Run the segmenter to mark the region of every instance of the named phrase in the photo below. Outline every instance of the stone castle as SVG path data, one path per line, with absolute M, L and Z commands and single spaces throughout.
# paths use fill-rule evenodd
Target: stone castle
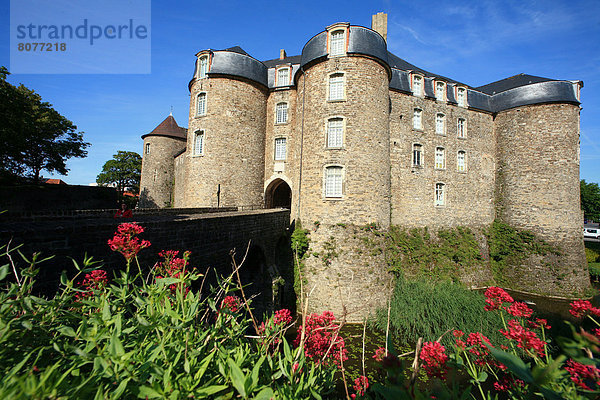
M 323 226 L 341 224 L 419 227 L 441 228 L 455 226 L 487 227 L 497 218 L 517 228 L 528 229 L 565 250 L 564 264 L 573 269 L 568 291 L 588 287 L 585 280 L 579 186 L 579 122 L 581 81 L 556 80 L 521 74 L 476 88 L 416 67 L 386 50 L 387 14 L 374 14 L 372 29 L 338 22 L 309 39 L 299 56 L 287 56 L 283 49 L 278 59 L 259 62 L 239 47 L 222 50 L 202 50 L 197 55 L 193 77 L 189 83 L 190 105 L 188 128 L 180 128 L 171 115 L 154 130 L 144 136 L 140 207 L 204 207 L 245 206 L 290 208 L 292 218 Z

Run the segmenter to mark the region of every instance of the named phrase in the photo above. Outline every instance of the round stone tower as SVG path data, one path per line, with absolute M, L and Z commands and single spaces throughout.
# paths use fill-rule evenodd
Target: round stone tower
M 173 116 L 171 114 L 151 132 L 142 136 L 144 142 L 143 146 L 142 169 L 139 204 L 139 208 L 160 208 L 172 206 L 174 179 L 174 157 L 185 149 L 187 129 L 178 126 Z
M 387 51 L 384 39 L 376 32 L 367 28 L 341 23 L 332 25 L 309 41 L 303 49 L 300 73 L 297 81 L 298 95 L 297 99 L 298 131 L 302 136 L 302 155 L 299 200 L 300 219 L 307 222 L 316 221 L 327 224 L 346 223 L 361 225 L 374 222 L 383 227 L 388 227 L 390 222 L 389 91 L 390 68 L 387 64 Z
M 249 56 L 239 47 L 219 51 L 202 51 L 197 54 L 196 71 L 190 83 L 190 113 L 186 157 L 186 190 L 183 196 L 183 207 L 230 206 L 263 205 L 263 191 L 266 109 L 267 96 L 266 67 L 260 62 Z
M 497 202 L 498 206 L 497 213 L 500 219 L 511 226 L 532 231 L 541 238 L 559 248 L 561 253 L 554 259 L 545 257 L 546 263 L 542 260 L 529 260 L 521 266 L 516 266 L 514 273 L 520 276 L 519 282 L 543 283 L 546 287 L 535 287 L 536 291 L 558 293 L 565 295 L 583 292 L 589 285 L 589 280 L 584 270 L 586 263 L 582 237 L 583 220 L 580 204 L 579 163 L 579 108 L 577 83 L 562 81 L 547 81 L 512 89 L 498 95 L 495 106 L 498 112 L 495 118 L 495 127 L 498 143 Z

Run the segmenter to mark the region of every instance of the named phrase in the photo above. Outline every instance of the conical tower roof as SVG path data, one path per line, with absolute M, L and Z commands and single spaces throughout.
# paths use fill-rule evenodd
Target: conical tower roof
M 177 138 L 182 139 L 186 139 L 187 135 L 187 129 L 179 126 L 176 122 L 173 116 L 170 114 L 167 118 L 158 125 L 154 130 L 149 133 L 142 135 L 142 139 L 148 136 L 163 136 Z

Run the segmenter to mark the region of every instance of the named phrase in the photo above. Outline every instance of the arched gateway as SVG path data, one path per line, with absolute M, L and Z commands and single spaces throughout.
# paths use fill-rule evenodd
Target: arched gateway
M 278 178 L 269 184 L 265 192 L 265 204 L 266 208 L 291 208 L 291 202 L 292 194 L 290 186 L 283 180 Z

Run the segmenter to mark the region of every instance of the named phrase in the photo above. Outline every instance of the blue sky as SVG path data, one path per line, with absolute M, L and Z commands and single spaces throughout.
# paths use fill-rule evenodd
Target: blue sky
M 581 178 L 600 183 L 600 17 L 600 1 L 584 1 L 438 1 L 350 1 L 329 3 L 321 1 L 286 2 L 236 1 L 166 1 L 152 0 L 152 25 L 151 73 L 142 75 L 124 74 L 97 75 L 83 74 L 13 74 L 8 82 L 24 85 L 35 90 L 61 113 L 75 123 L 91 145 L 88 158 L 69 160 L 70 173 L 62 179 L 71 184 L 87 184 L 94 181 L 103 164 L 119 150 L 142 152 L 141 135 L 150 131 L 168 115 L 172 105 L 173 114 L 179 125 L 187 126 L 189 101 L 188 83 L 193 71 L 196 51 L 208 48 L 218 49 L 239 45 L 260 61 L 277 58 L 282 47 L 290 55 L 297 55 L 308 40 L 328 25 L 340 21 L 370 27 L 372 13 L 383 11 L 388 14 L 388 47 L 391 52 L 424 69 L 476 87 L 520 73 L 565 80 L 583 80 L 581 123 Z M 9 1 L 2 0 L 0 7 L 0 65 L 9 66 Z

